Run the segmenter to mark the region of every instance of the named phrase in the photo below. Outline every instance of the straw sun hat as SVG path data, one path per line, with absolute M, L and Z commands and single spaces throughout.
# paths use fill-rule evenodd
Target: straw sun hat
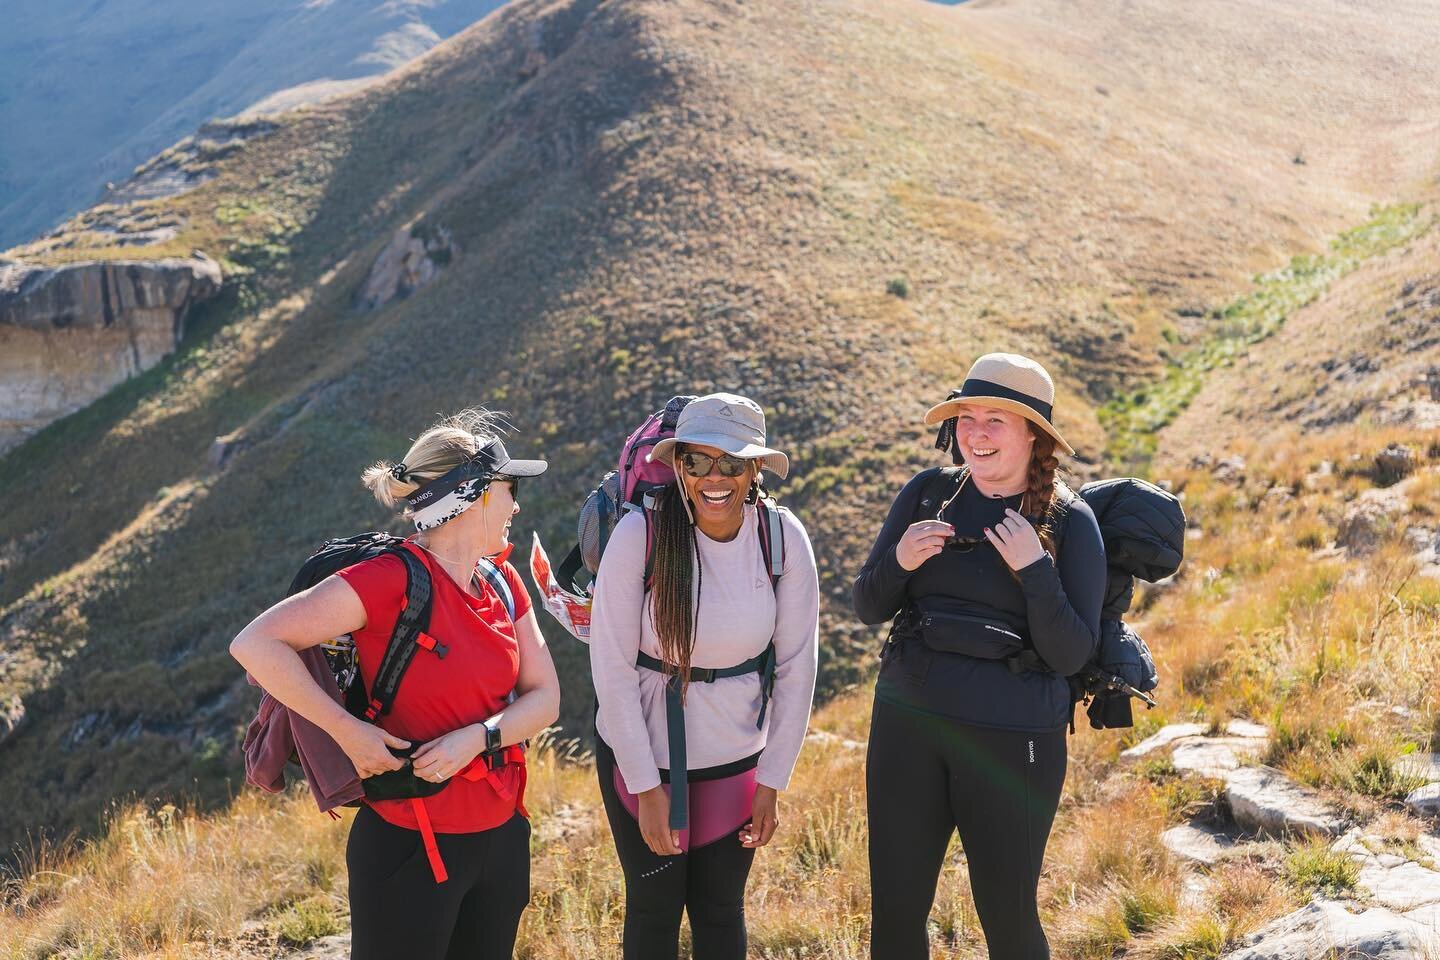
M 1017 354 L 993 353 L 982 356 L 974 362 L 960 390 L 953 396 L 931 408 L 926 414 L 924 422 L 927 426 L 935 426 L 958 415 L 961 406 L 968 404 L 985 405 L 1010 411 L 1024 417 L 1049 434 L 1066 454 L 1074 456 L 1075 452 L 1052 424 L 1055 391 L 1052 378 L 1038 362 Z

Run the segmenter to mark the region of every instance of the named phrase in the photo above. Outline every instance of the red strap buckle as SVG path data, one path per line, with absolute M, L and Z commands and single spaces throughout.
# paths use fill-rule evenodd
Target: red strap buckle
M 418 646 L 433 652 L 439 657 L 443 659 L 448 652 L 448 647 L 440 643 L 432 636 L 424 632 L 420 632 L 417 636 L 416 642 Z

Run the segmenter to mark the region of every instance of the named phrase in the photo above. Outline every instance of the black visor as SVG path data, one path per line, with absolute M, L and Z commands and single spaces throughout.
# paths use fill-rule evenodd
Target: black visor
M 491 481 L 499 476 L 532 477 L 542 475 L 549 466 L 545 460 L 512 460 L 499 438 L 492 438 L 481 447 L 473 457 L 439 477 L 427 482 L 417 490 L 405 498 L 411 508 L 417 510 L 426 506 L 468 481 L 473 480 Z

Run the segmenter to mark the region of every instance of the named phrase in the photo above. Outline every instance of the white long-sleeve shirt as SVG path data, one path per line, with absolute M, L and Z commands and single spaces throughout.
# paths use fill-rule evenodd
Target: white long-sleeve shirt
M 762 653 L 773 637 L 777 656 L 776 683 L 763 730 L 756 727 L 761 705 L 760 673 L 689 684 L 684 712 L 689 770 L 700 770 L 737 761 L 763 751 L 756 772 L 758 783 L 780 790 L 787 787 L 805 737 L 814 693 L 818 652 L 818 582 L 813 552 L 806 530 L 789 511 L 781 511 L 784 535 L 784 559 L 780 584 L 773 590 L 760 548 L 756 507 L 746 504 L 740 533 L 731 541 L 717 542 L 694 528 L 704 580 L 699 586 L 698 620 L 691 661 L 696 668 L 730 668 Z M 607 544 L 595 585 L 590 644 L 592 674 L 599 706 L 596 730 L 614 754 L 628 790 L 637 794 L 661 784 L 659 770 L 670 767 L 665 700 L 666 675 L 635 666 L 638 650 L 660 659 L 661 653 L 644 582 L 646 535 L 644 516 L 634 512 L 621 519 Z

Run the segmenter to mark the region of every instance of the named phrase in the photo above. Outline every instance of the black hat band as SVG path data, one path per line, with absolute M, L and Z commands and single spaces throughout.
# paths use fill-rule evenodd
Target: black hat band
M 964 381 L 958 399 L 993 397 L 1005 399 L 1020 403 L 1034 410 L 1048 423 L 1052 421 L 1053 404 L 1045 403 L 1026 393 L 989 381 L 971 378 Z

